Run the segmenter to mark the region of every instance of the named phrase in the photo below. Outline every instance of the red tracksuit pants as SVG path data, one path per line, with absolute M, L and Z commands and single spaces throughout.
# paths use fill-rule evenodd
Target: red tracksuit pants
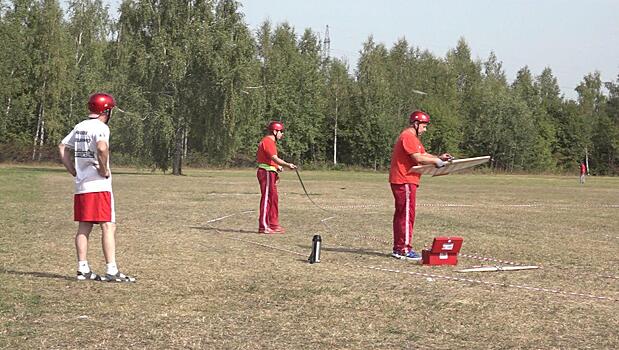
M 259 167 L 257 171 L 257 176 L 260 186 L 261 196 L 260 203 L 259 226 L 259 230 L 262 231 L 266 229 L 275 229 L 279 227 L 278 214 L 278 196 L 277 185 L 278 175 L 276 172 L 268 171 Z
M 406 253 L 412 249 L 412 241 L 415 216 L 416 197 L 417 185 L 413 184 L 390 184 L 395 201 L 395 210 L 393 218 L 393 252 Z

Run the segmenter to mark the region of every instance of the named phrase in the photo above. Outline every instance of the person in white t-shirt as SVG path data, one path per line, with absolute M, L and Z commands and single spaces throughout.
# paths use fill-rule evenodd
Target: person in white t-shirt
M 95 280 L 119 282 L 134 282 L 136 278 L 125 275 L 118 270 L 115 257 L 115 223 L 114 200 L 112 190 L 112 177 L 109 165 L 109 143 L 110 131 L 108 125 L 113 109 L 116 105 L 114 97 L 106 93 L 95 93 L 89 97 L 88 107 L 90 112 L 88 119 L 78 123 L 68 135 L 60 142 L 59 149 L 62 162 L 69 173 L 75 177 L 74 212 L 74 220 L 79 222 L 75 240 L 78 263 L 77 280 Z M 91 271 L 87 261 L 88 239 L 94 224 L 99 224 L 102 231 L 102 244 L 104 256 L 106 263 L 106 275 L 98 275 Z

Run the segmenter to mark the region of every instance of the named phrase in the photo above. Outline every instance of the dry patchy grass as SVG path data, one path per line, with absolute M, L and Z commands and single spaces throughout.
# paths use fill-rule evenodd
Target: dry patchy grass
M 577 177 L 461 175 L 424 179 L 419 194 L 414 246 L 420 249 L 438 235 L 461 235 L 465 240 L 462 253 L 543 266 L 540 270 L 459 275 L 455 270 L 483 262 L 462 256 L 457 267 L 433 267 L 416 265 L 389 258 L 391 243 L 392 198 L 385 174 L 357 172 L 301 172 L 312 199 L 330 212 L 320 210 L 307 200 L 294 173 L 284 173 L 279 184 L 281 223 L 289 230 L 283 235 L 256 235 L 259 189 L 253 170 L 187 170 L 187 176 L 177 177 L 122 169 L 113 175 L 118 221 L 118 260 L 121 270 L 139 276 L 136 284 L 74 282 L 74 265 L 71 178 L 60 169 L 0 166 L 0 347 L 13 349 L 132 348 L 286 349 L 291 348 L 349 349 L 552 348 L 619 348 L 618 321 L 618 247 L 619 178 L 589 178 L 586 186 L 578 186 Z M 92 231 L 89 260 L 96 271 L 104 271 L 99 230 Z M 306 263 L 314 233 L 323 236 L 322 263 L 311 265 Z M 538 287 L 610 298 L 616 301 L 511 287 L 507 285 Z M 475 281 L 450 280 L 442 277 L 470 278 Z M 437 274 L 432 278 L 420 274 Z

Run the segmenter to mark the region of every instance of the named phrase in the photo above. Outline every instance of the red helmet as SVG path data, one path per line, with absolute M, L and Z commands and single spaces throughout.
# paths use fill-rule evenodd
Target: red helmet
M 430 115 L 425 112 L 421 111 L 417 110 L 419 111 L 414 111 L 409 117 L 410 124 L 416 121 L 420 123 L 430 123 Z
M 282 122 L 278 121 L 271 121 L 268 125 L 268 130 L 275 131 L 284 131 L 284 126 Z
M 113 96 L 109 94 L 105 93 L 96 93 L 90 96 L 88 104 L 88 108 L 91 113 L 100 114 L 108 110 L 110 110 L 116 106 L 116 102 Z

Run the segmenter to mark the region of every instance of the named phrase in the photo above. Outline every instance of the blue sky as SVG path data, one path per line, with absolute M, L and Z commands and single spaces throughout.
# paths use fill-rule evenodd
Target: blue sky
M 359 50 L 370 35 L 390 48 L 399 38 L 406 38 L 410 45 L 429 50 L 436 55 L 443 57 L 448 50 L 454 48 L 459 38 L 464 37 L 472 50 L 473 58 L 486 59 L 493 50 L 502 64 L 510 82 L 514 79 L 517 71 L 527 65 L 536 76 L 546 67 L 550 67 L 557 78 L 562 91 L 567 98 L 576 98 L 575 88 L 585 75 L 596 70 L 600 71 L 603 81 L 617 81 L 619 69 L 619 0 L 428 0 L 422 1 L 412 0 L 240 0 L 246 23 L 254 30 L 267 18 L 275 25 L 286 21 L 294 27 L 299 36 L 307 27 L 323 35 L 328 24 L 331 41 L 331 56 L 346 59 L 352 67 L 356 65 Z M 104 0 L 116 11 L 120 0 Z

